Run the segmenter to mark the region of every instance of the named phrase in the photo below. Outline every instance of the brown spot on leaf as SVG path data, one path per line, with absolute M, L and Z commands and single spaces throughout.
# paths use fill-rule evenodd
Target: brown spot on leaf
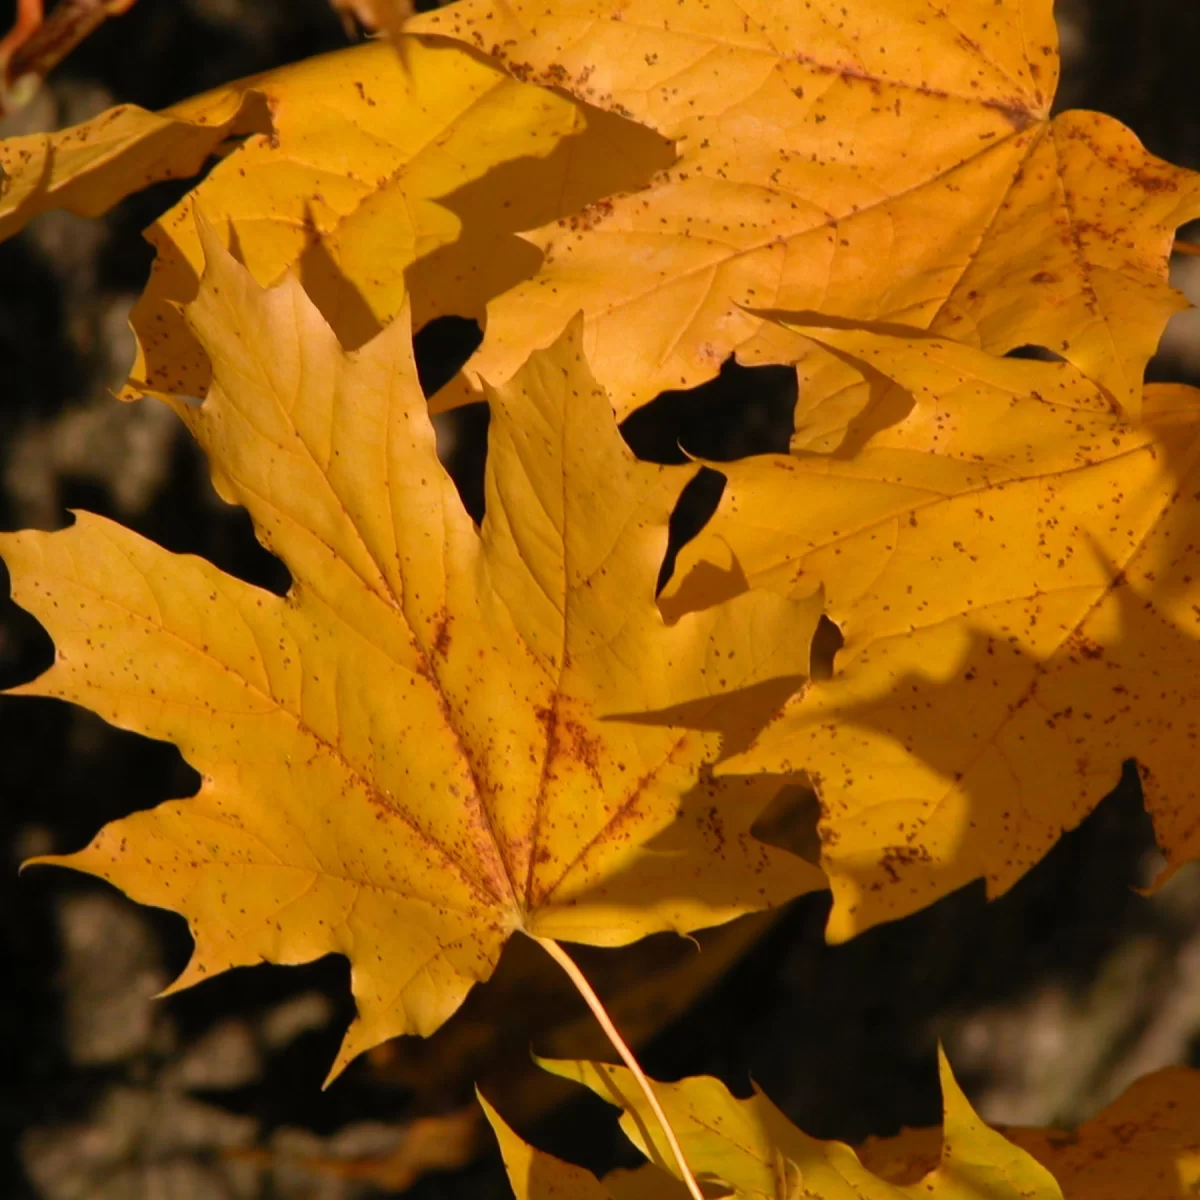
M 434 640 L 432 648 L 432 652 L 440 658 L 446 659 L 451 645 L 452 637 L 451 629 L 453 621 L 451 614 L 443 607 L 437 615 Z

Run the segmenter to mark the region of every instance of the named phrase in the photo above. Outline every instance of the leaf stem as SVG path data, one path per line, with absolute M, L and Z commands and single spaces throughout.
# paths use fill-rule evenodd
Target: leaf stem
M 627 1044 L 617 1030 L 599 998 L 578 966 L 554 939 L 527 934 L 544 949 L 565 972 L 574 984 L 621 1058 L 637 1081 L 658 1121 L 678 1167 L 683 1181 L 694 1200 L 706 1200 L 685 1159 L 677 1137 L 647 1077 Z

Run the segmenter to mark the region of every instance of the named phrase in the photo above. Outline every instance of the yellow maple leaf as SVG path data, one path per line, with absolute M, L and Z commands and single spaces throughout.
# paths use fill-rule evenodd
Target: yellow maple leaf
M 198 795 L 111 823 L 80 853 L 46 859 L 104 876 L 136 899 L 184 913 L 197 944 L 177 988 L 238 964 L 304 962 L 334 951 L 348 956 L 358 1012 L 336 1064 L 391 1036 L 434 1030 L 491 969 L 512 931 L 612 946 L 661 930 L 709 926 L 822 885 L 820 871 L 753 838 L 749 827 L 774 790 L 767 779 L 714 781 L 711 764 L 741 744 L 798 683 L 820 606 L 759 594 L 666 627 L 653 598 L 672 504 L 693 470 L 640 464 L 620 439 L 608 399 L 587 374 L 575 326 L 492 397 L 484 524 L 477 531 L 441 465 L 414 369 L 406 313 L 358 353 L 345 353 L 293 276 L 266 292 L 205 231 L 206 270 L 187 317 L 215 372 L 205 403 L 172 402 L 208 455 L 219 492 L 249 510 L 261 539 L 293 573 L 286 597 L 250 586 L 193 557 L 173 555 L 114 523 L 84 512 L 59 533 L 25 531 L 0 537 L 16 600 L 41 620 L 57 643 L 55 665 L 17 693 L 60 697 L 85 705 L 116 725 L 175 743 L 204 780 Z
M 503 1120 L 495 1109 L 480 1095 L 480 1104 L 497 1137 L 508 1175 L 518 1200 L 548 1200 L 555 1197 L 574 1200 L 615 1200 L 613 1193 L 586 1169 L 564 1161 L 539 1150 L 525 1142 Z
M 99 216 L 127 195 L 157 181 L 194 175 L 227 138 L 270 129 L 269 116 L 254 93 L 224 88 L 155 114 L 133 105 L 119 105 L 82 124 L 51 134 L 33 134 L 0 140 L 0 240 L 11 237 L 40 213 L 59 207 L 83 216 Z
M 768 328 L 746 308 L 771 307 L 918 325 L 999 353 L 1026 343 L 1048 345 L 1102 384 L 1129 410 L 1136 412 L 1144 367 L 1170 314 L 1187 303 L 1165 283 L 1167 258 L 1176 226 L 1200 214 L 1200 177 L 1154 158 L 1116 120 L 1082 110 L 1049 117 L 1059 66 L 1051 0 L 967 0 L 942 9 L 919 0 L 842 5 L 793 0 L 744 4 L 649 0 L 462 0 L 410 21 L 409 28 L 455 37 L 495 57 L 522 79 L 549 84 L 640 121 L 676 142 L 679 160 L 644 191 L 606 201 L 585 215 L 543 229 L 532 239 L 546 256 L 540 272 L 489 305 L 487 337 L 472 367 L 490 378 L 507 376 L 531 348 L 551 340 L 568 312 L 586 311 L 588 359 L 627 412 L 666 389 L 692 386 L 712 376 L 732 351 L 743 361 L 795 361 L 805 343 Z
M 941 1150 L 930 1170 L 909 1186 L 896 1185 L 869 1168 L 848 1144 L 814 1138 L 800 1131 L 758 1089 L 748 1100 L 736 1100 L 721 1081 L 708 1076 L 652 1085 L 684 1150 L 684 1155 L 706 1194 L 755 1200 L 1059 1200 L 1063 1196 L 1053 1176 L 1032 1155 L 980 1121 L 955 1080 L 945 1055 L 938 1051 L 945 1114 Z M 623 1111 L 620 1127 L 651 1164 L 632 1174 L 640 1177 L 635 1187 L 626 1175 L 606 1177 L 603 1185 L 581 1170 L 526 1146 L 485 1103 L 485 1112 L 497 1134 L 518 1200 L 545 1200 L 556 1195 L 610 1196 L 617 1200 L 655 1194 L 650 1180 L 657 1180 L 660 1195 L 675 1197 L 682 1184 L 663 1170 L 672 1170 L 673 1158 L 643 1094 L 628 1070 L 604 1062 L 538 1060 L 549 1072 L 577 1081 Z
M 835 897 L 827 934 L 837 942 L 881 921 L 905 915 L 977 877 L 985 878 L 989 897 L 1004 892 L 1117 783 L 1124 758 L 1138 757 L 1146 802 L 1171 869 L 1200 854 L 1199 795 L 1193 762 L 1200 697 L 1200 569 L 1194 539 L 1200 490 L 1200 392 L 1166 384 L 1147 388 L 1144 422 L 1133 426 L 1113 418 L 1106 398 L 1069 365 L 999 359 L 944 340 L 808 327 L 810 334 L 869 370 L 877 393 L 852 433 L 861 448 L 852 455 L 767 456 L 721 467 L 729 481 L 715 519 L 679 557 L 672 612 L 735 593 L 748 583 L 789 594 L 824 588 L 828 612 L 846 638 L 831 679 L 810 681 L 746 754 L 731 759 L 728 770 L 807 770 L 821 800 L 822 859 Z
M 1095 1117 L 1072 1131 L 1013 1127 L 1004 1130 L 1005 1137 L 1031 1155 L 1056 1176 L 1066 1200 L 1189 1200 L 1200 1192 L 1200 1134 L 1195 1115 L 1200 1111 L 1200 1071 L 1172 1066 L 1139 1080 Z M 937 1130 L 906 1130 L 894 1138 L 873 1139 L 858 1150 L 861 1158 L 873 1171 L 892 1181 L 918 1178 L 936 1158 Z
M 228 86 L 228 95 L 251 89 L 265 97 L 272 113 L 272 128 L 246 140 L 147 232 L 157 254 L 150 280 L 131 317 L 139 348 L 124 398 L 151 392 L 205 395 L 210 365 L 178 311 L 195 296 L 202 260 L 195 214 L 206 217 L 259 283 L 270 285 L 292 267 L 344 346 L 357 349 L 393 318 L 408 298 L 416 328 L 440 314 L 482 318 L 486 301 L 536 269 L 538 254 L 515 234 L 572 211 L 611 191 L 639 186 L 671 158 L 669 142 L 633 123 L 512 78 L 491 63 L 455 45 L 406 36 L 395 47 L 379 42 L 320 56 Z

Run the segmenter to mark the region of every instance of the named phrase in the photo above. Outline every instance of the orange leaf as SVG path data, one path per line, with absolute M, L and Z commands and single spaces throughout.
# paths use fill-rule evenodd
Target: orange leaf
M 960 0 L 948 9 L 913 0 L 842 6 L 804 2 L 680 4 L 675 0 L 563 0 L 549 9 L 539 0 L 460 0 L 414 19 L 408 28 L 452 36 L 500 60 L 519 78 L 551 85 L 644 123 L 676 142 L 680 158 L 647 189 L 598 204 L 586 215 L 543 228 L 532 240 L 546 255 L 540 272 L 489 306 L 487 338 L 472 367 L 489 378 L 507 376 L 532 347 L 548 343 L 567 313 L 584 309 L 592 367 L 628 412 L 663 390 L 703 383 L 734 351 L 742 361 L 794 361 L 806 352 L 803 340 L 766 329 L 746 308 L 770 307 L 925 327 L 998 353 L 1029 342 L 1051 347 L 1101 384 L 1131 413 L 1137 410 L 1144 367 L 1170 314 L 1186 304 L 1165 282 L 1174 229 L 1200 214 L 1200 177 L 1153 158 L 1119 122 L 1088 111 L 1049 116 L 1059 67 L 1051 0 Z
M 259 283 L 269 286 L 294 267 L 314 302 L 347 349 L 364 345 L 409 302 L 415 327 L 446 314 L 482 318 L 486 301 L 536 269 L 538 254 L 515 234 L 569 212 L 610 191 L 639 186 L 670 159 L 669 143 L 630 122 L 511 78 L 492 64 L 456 46 L 405 36 L 395 49 L 383 41 L 310 59 L 231 86 L 230 92 L 252 87 L 267 99 L 273 127 L 246 140 L 147 232 L 157 252 L 153 273 L 130 318 L 140 346 L 124 398 L 148 392 L 205 395 L 210 366 L 178 309 L 196 295 L 202 260 L 195 215 L 202 214 Z
M 981 1122 L 954 1079 L 945 1055 L 938 1052 L 945 1118 L 941 1147 L 921 1179 L 901 1188 L 880 1177 L 846 1144 L 814 1138 L 797 1129 L 761 1091 L 743 1101 L 733 1097 L 722 1082 L 712 1077 L 687 1078 L 675 1083 L 654 1083 L 655 1091 L 679 1139 L 690 1167 L 711 1196 L 769 1200 L 1049 1200 L 1063 1200 L 1054 1178 L 1032 1156 Z M 653 1165 L 642 1169 L 651 1174 L 672 1163 L 659 1127 L 629 1071 L 606 1063 L 538 1060 L 548 1071 L 586 1085 L 601 1098 L 623 1109 L 621 1129 Z M 557 1194 L 544 1183 L 539 1191 L 537 1172 L 529 1172 L 530 1185 L 523 1191 L 513 1170 L 508 1143 L 512 1140 L 489 1110 L 487 1114 L 500 1139 L 519 1200 L 546 1200 Z M 665 1194 L 673 1196 L 677 1180 L 665 1176 Z M 527 1148 L 525 1161 L 549 1158 Z
M 730 480 L 713 523 L 680 555 L 672 612 L 735 593 L 747 583 L 786 594 L 825 589 L 827 611 L 846 637 L 831 679 L 810 681 L 749 751 L 721 769 L 807 771 L 821 799 L 822 856 L 835 898 L 827 933 L 834 941 L 911 912 L 979 876 L 993 897 L 1004 892 L 1117 783 L 1123 759 L 1137 755 L 1148 809 L 1172 868 L 1200 854 L 1195 814 L 1200 800 L 1192 759 L 1200 701 L 1200 570 L 1194 538 L 1200 482 L 1200 392 L 1164 384 L 1147 388 L 1145 422 L 1135 427 L 1113 418 L 1107 399 L 1068 365 L 997 359 L 956 343 L 804 326 L 807 332 L 862 366 L 875 380 L 875 398 L 851 433 L 861 449 L 848 455 L 768 456 L 722 467 Z
M 1200 1136 L 1195 1115 L 1200 1111 L 1200 1072 L 1173 1066 L 1137 1081 L 1119 1098 L 1075 1131 L 1008 1127 L 1003 1134 L 1053 1173 L 1060 1184 L 1065 1200 L 1190 1200 L 1200 1189 Z M 919 1178 L 936 1158 L 937 1130 L 907 1130 L 893 1138 L 873 1139 L 858 1150 L 863 1162 L 884 1178 L 900 1181 Z
M 693 470 L 638 463 L 620 438 L 609 402 L 583 365 L 577 325 L 491 397 L 486 519 L 477 531 L 440 464 L 413 362 L 405 314 L 359 352 L 346 354 L 294 278 L 264 292 L 205 230 L 206 271 L 187 320 L 213 364 L 214 383 L 204 404 L 172 403 L 208 454 L 219 491 L 248 509 L 261 539 L 290 568 L 294 584 L 284 598 L 250 586 L 195 558 L 172 555 L 109 521 L 81 512 L 70 529 L 0 536 L 16 599 L 46 625 L 58 647 L 52 669 L 17 692 L 75 700 L 120 726 L 175 743 L 204 779 L 199 794 L 108 825 L 83 852 L 48 859 L 105 877 L 137 899 L 185 914 L 197 946 L 176 988 L 239 964 L 305 962 L 334 951 L 348 956 L 358 1012 L 334 1068 L 392 1035 L 431 1032 L 457 1008 L 471 984 L 490 975 L 504 942 L 515 930 L 601 945 L 625 944 L 655 930 L 691 930 L 780 902 L 823 883 L 818 870 L 751 837 L 750 826 L 778 786 L 766 778 L 713 782 L 712 766 L 721 754 L 745 745 L 804 672 L 819 606 L 758 594 L 666 627 L 653 598 L 672 505 Z
M 129 194 L 160 180 L 193 176 L 225 140 L 236 135 L 268 131 L 271 122 L 260 100 L 252 90 L 227 88 L 208 93 L 157 114 L 131 105 L 121 105 L 77 126 L 56 133 L 27 135 L 0 141 L 0 239 L 10 238 L 41 212 L 61 208 L 85 216 L 99 216 Z

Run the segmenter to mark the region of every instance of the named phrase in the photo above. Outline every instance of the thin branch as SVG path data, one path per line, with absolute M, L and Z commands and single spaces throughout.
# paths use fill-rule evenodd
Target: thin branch
M 16 108 L 31 95 L 37 84 L 98 26 L 109 17 L 119 15 L 131 7 L 137 0 L 60 0 L 49 16 L 45 16 L 43 0 L 18 0 L 16 20 L 11 30 L 0 41 L 0 112 L 5 110 L 5 101 L 11 98 Z

